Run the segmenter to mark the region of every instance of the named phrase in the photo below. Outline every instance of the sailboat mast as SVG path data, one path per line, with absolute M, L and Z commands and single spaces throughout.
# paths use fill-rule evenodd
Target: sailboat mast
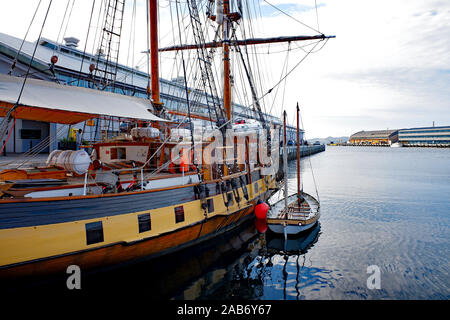
M 157 110 L 159 111 L 162 104 L 160 100 L 159 72 L 158 41 L 158 0 L 149 0 L 149 20 L 150 48 L 150 52 L 151 74 L 151 93 L 152 103 Z
M 287 144 L 286 123 L 286 119 L 287 115 L 285 110 L 283 113 L 283 159 L 284 177 L 285 175 L 284 184 L 285 182 L 284 190 L 284 194 L 285 210 L 287 216 L 288 202 L 288 187 L 287 166 Z
M 223 0 L 223 22 L 222 26 L 223 30 L 223 59 L 224 81 L 224 109 L 226 110 L 227 120 L 231 120 L 231 95 L 230 72 L 230 59 L 229 38 L 230 24 L 228 16 L 230 11 L 230 5 L 229 0 Z
M 299 106 L 297 102 L 297 108 L 296 106 L 297 114 L 297 190 L 298 200 L 300 200 L 300 176 L 300 148 L 299 143 L 300 143 L 299 124 Z

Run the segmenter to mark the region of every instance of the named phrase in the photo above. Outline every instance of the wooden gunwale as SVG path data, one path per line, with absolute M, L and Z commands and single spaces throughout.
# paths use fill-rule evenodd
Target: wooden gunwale
M 280 218 L 268 218 L 267 221 L 268 224 L 277 224 L 296 225 L 300 225 L 298 224 L 305 225 L 310 224 L 318 220 L 319 216 L 319 214 L 316 214 L 315 216 L 309 219 L 296 219 L 288 218 L 290 219 Z
M 148 190 L 127 192 L 112 194 L 88 195 L 60 197 L 38 198 L 23 198 L 18 200 L 14 199 L 0 200 L 0 205 L 3 203 L 33 202 L 54 201 L 74 200 L 79 199 L 102 198 L 113 197 L 117 197 L 131 195 L 149 193 L 161 191 L 173 190 L 183 188 L 187 188 L 192 187 L 199 184 L 197 183 L 188 184 L 179 186 L 174 186 L 163 188 L 154 189 Z

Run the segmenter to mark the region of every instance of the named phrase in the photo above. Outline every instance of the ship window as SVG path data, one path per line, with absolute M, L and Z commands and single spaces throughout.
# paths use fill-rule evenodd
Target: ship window
M 214 211 L 214 199 L 212 198 L 207 200 L 208 213 L 210 213 Z
M 147 214 L 142 214 L 138 215 L 138 221 L 139 229 L 139 233 L 140 233 L 152 230 L 151 229 L 151 222 L 150 213 L 145 213 Z
M 174 208 L 175 216 L 176 223 L 183 222 L 185 219 L 184 214 L 184 210 L 183 206 L 179 206 Z
M 117 160 L 115 159 L 124 160 L 126 159 L 126 148 L 122 147 L 119 147 L 115 148 L 111 148 L 111 160 Z
M 96 221 L 98 222 L 86 223 L 85 227 L 86 229 L 86 239 L 87 245 L 94 244 L 94 243 L 103 242 L 104 240 L 103 232 L 102 221 Z

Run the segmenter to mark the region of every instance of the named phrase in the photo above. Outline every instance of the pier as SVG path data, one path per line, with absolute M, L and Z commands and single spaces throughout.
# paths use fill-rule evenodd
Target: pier
M 317 153 L 324 151 L 325 151 L 325 147 L 324 143 L 319 145 L 301 145 L 300 148 L 300 157 L 308 156 Z M 297 146 L 287 146 L 288 158 L 288 160 L 292 160 L 297 158 Z M 280 148 L 280 157 L 284 156 L 283 155 L 283 150 L 284 149 Z

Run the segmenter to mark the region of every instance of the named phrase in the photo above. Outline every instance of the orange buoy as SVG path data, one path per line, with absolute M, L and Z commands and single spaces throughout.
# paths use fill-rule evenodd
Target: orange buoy
M 170 173 L 175 174 L 176 172 L 176 167 L 174 163 L 172 161 L 169 165 L 168 170 Z
M 262 203 L 258 203 L 255 207 L 255 214 L 258 219 L 266 219 L 268 210 L 269 210 L 269 206 L 267 203 L 261 202 Z
M 182 152 L 181 156 L 180 165 L 180 172 L 188 172 L 189 170 L 189 160 L 187 152 Z

